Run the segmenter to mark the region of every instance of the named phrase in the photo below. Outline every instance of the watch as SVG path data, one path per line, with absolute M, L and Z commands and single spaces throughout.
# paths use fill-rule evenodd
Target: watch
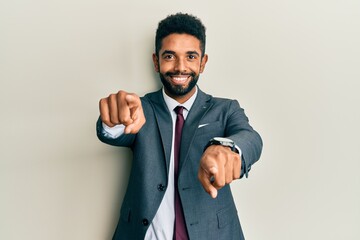
M 204 149 L 204 152 L 209 146 L 214 145 L 220 145 L 228 147 L 234 152 L 238 153 L 238 151 L 235 146 L 235 144 L 231 139 L 220 137 L 214 137 L 208 142 Z

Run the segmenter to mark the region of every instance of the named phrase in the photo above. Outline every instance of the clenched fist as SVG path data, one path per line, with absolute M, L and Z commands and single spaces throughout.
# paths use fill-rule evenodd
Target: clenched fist
M 141 101 L 139 97 L 136 94 L 130 93 L 121 90 L 115 94 L 110 94 L 107 98 L 103 98 L 99 101 L 100 115 L 102 122 L 108 126 L 112 127 L 116 125 L 123 124 L 125 127 L 124 134 L 130 134 L 128 133 L 134 134 L 138 132 L 145 123 L 146 121 L 143 111 Z

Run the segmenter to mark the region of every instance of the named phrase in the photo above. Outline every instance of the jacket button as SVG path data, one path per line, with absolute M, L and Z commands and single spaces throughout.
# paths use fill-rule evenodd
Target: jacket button
M 162 192 L 163 191 L 165 190 L 165 186 L 163 184 L 159 184 L 157 187 L 158 190 Z
M 149 222 L 148 219 L 143 219 L 142 222 L 143 225 L 146 226 L 150 223 Z

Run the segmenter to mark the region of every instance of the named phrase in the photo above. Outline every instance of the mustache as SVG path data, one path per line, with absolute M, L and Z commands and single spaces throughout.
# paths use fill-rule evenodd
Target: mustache
M 194 77 L 197 75 L 193 72 L 191 72 L 187 73 L 178 71 L 179 72 L 166 72 L 165 75 L 170 77 L 175 75 L 179 75 L 188 76 Z

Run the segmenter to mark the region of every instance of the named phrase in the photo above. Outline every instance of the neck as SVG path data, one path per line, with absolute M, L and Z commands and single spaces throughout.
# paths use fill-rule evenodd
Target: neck
M 164 89 L 166 94 L 170 97 L 177 101 L 178 103 L 182 104 L 186 102 L 188 100 L 195 94 L 196 90 L 196 85 L 191 91 L 184 95 L 174 95 L 170 93 L 165 89 Z

